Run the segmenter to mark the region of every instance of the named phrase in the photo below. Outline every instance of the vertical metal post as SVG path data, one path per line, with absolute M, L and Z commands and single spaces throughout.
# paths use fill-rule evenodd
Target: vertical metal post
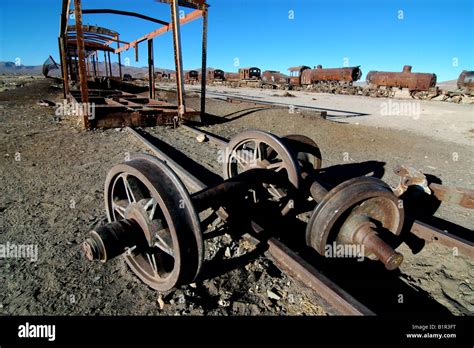
M 95 57 L 97 52 L 96 50 L 92 56 L 92 60 L 93 68 L 94 77 L 97 77 L 96 61 Z
M 67 60 L 70 74 L 71 80 L 76 81 L 77 79 L 75 75 L 73 63 L 70 50 L 69 51 L 69 47 L 66 52 L 67 52 Z
M 79 75 L 80 79 L 81 99 L 83 107 L 83 122 L 84 128 L 89 129 L 88 108 L 84 106 L 88 104 L 88 91 L 86 71 L 85 60 L 85 51 L 83 33 L 82 23 L 82 19 L 81 0 L 74 0 L 75 21 L 76 29 L 76 34 L 78 61 Z
M 113 77 L 113 74 L 111 62 L 110 51 L 107 52 L 108 57 L 109 73 L 110 77 Z
M 88 57 L 85 57 L 85 61 L 86 73 L 86 77 L 89 78 L 90 74 L 90 68 L 89 61 Z
M 63 93 L 64 99 L 66 99 L 69 93 L 68 71 L 68 67 L 66 54 L 64 42 L 64 37 L 60 36 L 58 39 L 60 55 L 61 63 L 61 69 L 63 81 Z
M 120 80 L 122 80 L 122 73 L 121 58 L 121 54 L 122 53 L 118 52 L 118 56 L 119 72 Z M 119 35 L 116 36 L 117 42 L 117 47 L 119 50 L 120 46 L 120 39 Z
M 207 67 L 207 27 L 208 13 L 207 9 L 203 10 L 202 17 L 203 21 L 202 42 L 202 55 L 201 78 L 201 120 L 205 120 L 205 113 L 206 93 L 206 89 Z
M 59 42 L 59 47 L 61 62 L 61 67 L 63 82 L 63 91 L 65 100 L 69 94 L 69 63 L 68 59 L 67 34 L 67 27 L 69 15 L 70 0 L 62 0 L 62 9 L 60 19 Z
M 138 41 L 134 47 L 135 49 L 135 61 L 138 62 L 139 58 L 139 52 Z
M 153 39 L 149 39 L 148 42 L 148 58 L 149 78 L 149 95 L 150 99 L 154 99 L 155 97 L 155 89 L 154 68 L 154 64 L 153 43 Z
M 176 73 L 176 77 L 178 100 L 178 114 L 180 119 L 184 115 L 185 109 L 184 90 L 183 75 L 182 56 L 181 51 L 180 30 L 180 26 L 178 14 L 179 11 L 178 0 L 172 0 L 171 7 L 171 14 L 172 24 L 173 38 L 174 50 Z
M 107 62 L 107 58 L 106 51 L 102 51 L 104 52 L 104 65 L 106 77 L 108 77 L 109 76 L 108 71 Z

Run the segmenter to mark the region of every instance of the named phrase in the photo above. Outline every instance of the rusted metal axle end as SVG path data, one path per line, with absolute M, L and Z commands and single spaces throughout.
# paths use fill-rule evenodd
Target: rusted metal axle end
M 112 222 L 91 231 L 82 246 L 86 258 L 91 261 L 97 260 L 103 262 L 113 259 L 113 258 L 122 254 L 128 249 L 146 244 L 145 238 L 139 226 L 134 220 L 128 219 L 121 220 Z
M 376 226 L 370 220 L 367 216 L 358 214 L 349 218 L 341 230 L 342 235 L 349 234 L 348 239 L 353 243 L 362 245 L 377 257 L 385 266 L 389 270 L 394 270 L 398 268 L 403 261 L 403 255 L 396 251 L 378 236 L 375 230 Z

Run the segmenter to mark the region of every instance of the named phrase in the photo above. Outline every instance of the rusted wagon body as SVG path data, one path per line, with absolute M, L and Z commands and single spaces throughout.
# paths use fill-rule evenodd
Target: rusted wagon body
M 226 72 L 225 72 L 224 76 L 226 81 L 238 81 L 239 79 L 239 75 L 238 73 Z
M 457 87 L 460 89 L 474 90 L 474 71 L 469 71 L 463 70 L 459 76 L 457 83 Z
M 159 72 L 155 72 L 155 80 L 158 81 L 169 81 L 170 79 L 170 75 L 172 74 L 165 72 L 167 71 L 157 71 Z
M 301 72 L 301 84 L 306 85 L 312 84 L 320 82 L 353 82 L 359 80 L 362 74 L 362 73 L 359 67 L 331 68 L 324 68 L 324 70 L 320 64 L 314 69 L 306 69 Z
M 306 66 L 294 66 L 296 67 L 291 67 L 287 69 L 290 71 L 290 76 L 289 81 L 291 86 L 300 86 L 301 84 L 301 76 L 302 72 L 308 69 L 310 69 L 310 67 Z
M 289 77 L 286 75 L 278 71 L 267 70 L 262 73 L 261 77 L 263 86 L 269 86 L 273 88 L 277 88 L 287 86 L 289 83 Z
M 208 70 L 207 75 L 207 80 L 210 82 L 217 81 L 221 81 L 225 80 L 225 74 L 223 70 L 217 69 L 213 69 L 215 70 Z
M 393 72 L 371 71 L 367 74 L 366 80 L 369 85 L 377 88 L 381 86 L 389 87 L 406 88 L 412 91 L 427 91 L 431 88 L 436 86 L 436 75 L 431 73 L 411 73 L 412 67 L 408 65 L 405 65 L 402 72 Z
M 323 68 L 320 64 L 314 69 L 312 69 L 307 66 L 302 66 L 292 67 L 288 69 L 290 72 L 290 85 L 295 86 L 312 85 L 317 84 L 338 82 L 339 83 L 351 83 L 360 79 L 362 73 L 360 67 L 334 68 Z
M 240 68 L 239 71 L 239 79 L 242 80 L 257 80 L 261 78 L 261 70 L 257 67 L 250 67 L 248 68 Z
M 199 75 L 198 71 L 194 70 L 190 70 L 185 73 L 185 83 L 191 83 L 189 84 L 197 83 L 200 79 L 199 80 Z

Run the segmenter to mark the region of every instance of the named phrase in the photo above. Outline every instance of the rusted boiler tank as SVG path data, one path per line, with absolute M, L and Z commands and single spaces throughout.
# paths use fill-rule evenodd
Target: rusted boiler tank
M 471 71 L 463 70 L 459 76 L 457 83 L 457 87 L 460 89 L 464 89 L 472 91 L 474 90 L 474 71 Z
M 306 69 L 301 72 L 301 84 L 306 85 L 314 84 L 320 82 L 330 82 L 334 81 L 343 82 L 353 82 L 359 80 L 362 74 L 359 66 L 355 67 L 335 68 L 323 68 L 320 64 L 314 69 Z
M 437 78 L 435 74 L 431 73 L 411 73 L 412 67 L 408 65 L 405 65 L 402 72 L 394 72 L 370 71 L 367 75 L 366 80 L 369 85 L 377 88 L 381 86 L 389 87 L 406 88 L 412 91 L 427 91 L 431 88 L 436 86 L 436 82 Z

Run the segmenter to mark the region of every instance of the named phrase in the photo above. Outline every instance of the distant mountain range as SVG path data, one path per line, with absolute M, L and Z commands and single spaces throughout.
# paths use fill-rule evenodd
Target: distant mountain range
M 18 65 L 13 62 L 2 62 L 4 61 L 0 62 L 0 74 L 7 75 L 38 75 L 42 74 L 42 65 L 34 66 L 32 66 Z

